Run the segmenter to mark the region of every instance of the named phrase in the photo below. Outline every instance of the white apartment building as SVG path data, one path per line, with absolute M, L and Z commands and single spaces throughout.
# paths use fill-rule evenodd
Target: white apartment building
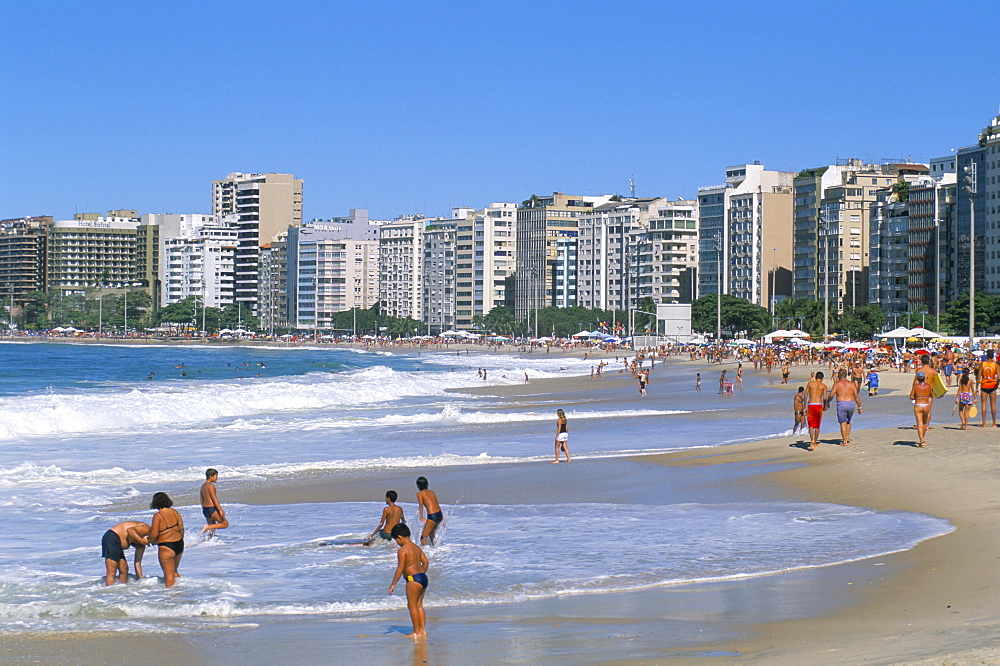
M 793 183 L 794 173 L 767 170 L 758 163 L 726 167 L 726 183 L 698 188 L 700 238 L 699 243 L 698 295 L 721 293 L 739 297 L 768 308 L 772 301 L 791 295 Z
M 140 230 L 147 230 L 145 236 L 155 239 L 157 257 L 158 303 L 160 308 L 192 296 L 203 300 L 206 306 L 220 308 L 233 302 L 234 290 L 234 264 L 237 235 L 236 229 L 218 223 L 214 216 L 202 214 L 147 214 L 142 216 Z
M 381 314 L 395 317 L 410 318 L 423 321 L 423 309 L 424 231 L 430 220 L 418 214 L 401 217 L 381 226 L 379 241 L 379 298 Z
M 48 282 L 50 291 L 61 295 L 69 293 L 83 293 L 88 287 L 117 287 L 131 284 L 137 280 L 137 232 L 140 222 L 137 217 L 101 216 L 94 214 L 78 214 L 73 220 L 53 221 L 49 238 Z
M 454 328 L 456 324 L 455 314 L 456 304 L 456 273 L 455 266 L 456 244 L 456 231 L 459 220 L 454 218 L 450 220 L 431 223 L 424 229 L 423 254 L 423 277 L 422 281 L 424 322 L 428 333 L 435 334 Z M 456 209 L 452 215 L 469 216 L 473 211 L 464 209 Z
M 631 199 L 609 201 L 581 214 L 577 218 L 579 227 L 576 280 L 578 305 L 589 309 L 622 310 L 638 306 L 635 300 L 637 268 L 633 263 L 634 253 L 631 243 L 636 237 L 636 233 L 649 229 L 651 219 L 666 200 L 658 198 Z
M 516 269 L 516 241 L 517 207 L 516 203 L 491 203 L 488 207 L 465 215 L 457 224 L 455 271 L 456 275 L 456 327 L 464 329 L 471 327 L 474 316 L 487 314 L 496 307 L 504 305 L 506 298 L 506 282 Z
M 655 215 L 649 218 L 648 228 L 635 230 L 629 242 L 630 255 L 628 262 L 634 274 L 630 282 L 630 300 L 635 308 L 644 298 L 650 298 L 656 303 L 691 303 L 697 296 L 698 228 L 698 206 L 696 201 L 679 199 L 674 201 L 659 199 L 655 206 Z
M 320 329 L 332 327 L 335 314 L 356 308 L 367 309 L 375 304 L 377 296 L 378 258 L 378 241 L 343 238 L 343 229 L 331 229 L 327 224 L 317 223 L 289 228 L 287 232 L 287 282 L 289 286 L 288 303 L 289 319 L 293 326 L 302 329 Z
M 234 266 L 237 237 L 236 230 L 208 225 L 192 237 L 162 239 L 163 251 L 161 262 L 163 269 L 162 306 L 196 296 L 200 305 L 217 308 L 233 303 L 234 291 Z
M 250 306 L 256 315 L 258 309 L 260 249 L 288 227 L 302 225 L 302 193 L 303 181 L 288 174 L 255 174 L 231 173 L 224 179 L 213 182 L 213 213 L 219 220 L 233 219 L 238 232 L 238 243 L 235 262 L 235 300 Z

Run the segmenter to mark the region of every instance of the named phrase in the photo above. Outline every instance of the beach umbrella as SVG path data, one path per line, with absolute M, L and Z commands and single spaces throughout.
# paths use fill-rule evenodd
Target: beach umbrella
M 802 338 L 807 339 L 811 337 L 810 333 L 805 332 L 800 329 L 794 328 L 796 329 L 791 329 L 787 331 L 788 335 L 791 337 Z
M 829 342 L 824 345 L 826 349 L 837 348 L 842 348 L 846 346 L 846 344 L 840 341 L 835 340 Z

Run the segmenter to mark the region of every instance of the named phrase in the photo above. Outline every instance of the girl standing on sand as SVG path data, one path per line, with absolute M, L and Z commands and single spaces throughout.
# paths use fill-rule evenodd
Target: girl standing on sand
M 555 440 L 555 459 L 552 463 L 559 463 L 560 451 L 564 451 L 566 455 L 566 462 L 570 462 L 570 452 L 568 448 L 568 435 L 567 420 L 564 412 L 561 408 L 557 410 L 557 432 Z
M 960 376 L 956 401 L 958 408 L 961 421 L 961 430 L 967 430 L 970 416 L 970 408 L 976 403 L 976 392 L 969 373 L 967 371 L 963 371 Z

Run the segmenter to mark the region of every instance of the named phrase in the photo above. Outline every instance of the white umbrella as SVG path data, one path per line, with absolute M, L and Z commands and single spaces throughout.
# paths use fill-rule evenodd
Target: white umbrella
M 592 335 L 590 331 L 585 330 L 583 330 L 575 334 L 571 337 L 588 337 Z
M 811 337 L 809 333 L 805 332 L 800 329 L 794 328 L 796 329 L 791 329 L 787 331 L 788 335 L 792 337 L 801 338 L 809 338 Z
M 840 341 L 835 340 L 824 344 L 821 346 L 828 347 L 834 347 L 841 348 L 846 346 L 846 344 Z

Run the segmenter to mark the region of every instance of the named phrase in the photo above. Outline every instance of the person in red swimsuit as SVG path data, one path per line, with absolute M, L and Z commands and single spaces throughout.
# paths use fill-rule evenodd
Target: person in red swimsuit
M 824 373 L 820 370 L 806 386 L 807 417 L 810 439 L 808 450 L 813 451 L 819 444 L 818 440 L 822 416 L 825 406 L 827 387 L 823 381 Z

